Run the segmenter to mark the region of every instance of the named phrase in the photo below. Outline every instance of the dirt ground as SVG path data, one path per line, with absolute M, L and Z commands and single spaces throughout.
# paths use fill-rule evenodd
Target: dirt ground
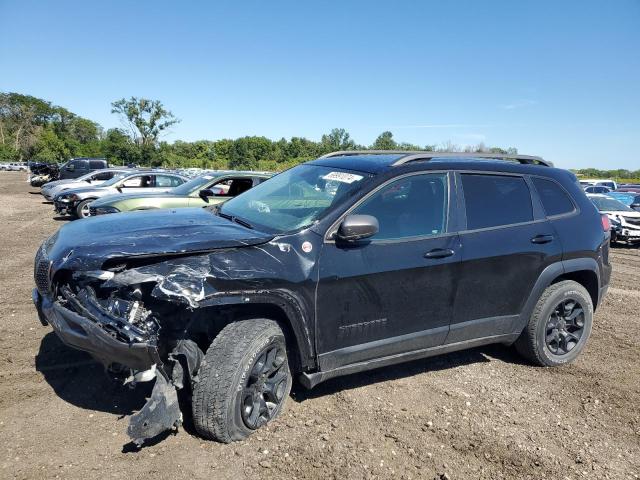
M 26 174 L 0 171 L 0 478 L 141 478 L 174 479 L 212 478 L 217 479 L 270 478 L 327 479 L 337 478 L 468 479 L 528 478 L 533 479 L 640 479 L 640 250 L 620 247 L 613 251 L 614 273 L 608 296 L 596 313 L 592 336 L 583 355 L 572 365 L 556 369 L 536 368 L 523 363 L 509 348 L 497 346 L 481 348 L 333 380 L 310 391 L 295 385 L 282 417 L 244 442 L 224 445 L 196 438 L 188 420 L 179 432 L 139 451 L 131 448 L 126 435 L 127 416 L 143 405 L 147 391 L 130 390 L 112 383 L 88 356 L 63 346 L 48 327 L 40 326 L 31 299 L 33 256 L 41 241 L 66 222 L 53 216 L 53 209 L 25 180 Z

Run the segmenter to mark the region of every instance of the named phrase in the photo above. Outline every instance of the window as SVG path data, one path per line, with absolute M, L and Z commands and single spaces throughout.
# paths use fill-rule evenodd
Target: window
M 472 230 L 533 221 L 533 212 L 529 189 L 524 179 L 520 177 L 512 176 L 462 174 L 462 183 L 464 192 L 467 222 L 467 229 Z
M 532 181 L 542 202 L 545 211 L 547 216 L 559 215 L 571 212 L 575 210 L 573 203 L 566 193 L 556 182 L 534 177 Z
M 359 190 L 368 178 L 368 173 L 307 164 L 302 164 L 280 173 L 240 195 L 227 201 L 220 207 L 219 212 L 224 215 L 230 215 L 246 221 L 264 231 L 279 233 L 292 231 L 308 226 L 328 213 L 335 205 L 339 205 Z
M 351 213 L 371 215 L 377 218 L 380 226 L 379 232 L 371 238 L 376 239 L 396 239 L 410 237 L 436 235 L 445 232 L 448 207 L 447 180 L 447 174 L 424 174 L 410 176 L 397 180 L 385 186 L 362 203 Z
M 125 188 L 145 188 L 151 186 L 151 177 L 146 175 L 144 176 L 137 176 L 129 178 L 123 182 L 122 187 Z
M 72 164 L 76 170 L 88 170 L 89 168 L 89 162 L 86 160 L 73 160 Z
M 114 177 L 115 172 L 102 172 L 95 174 L 92 178 L 94 179 L 92 180 L 105 181 L 110 179 Z
M 103 160 L 90 160 L 89 162 L 91 170 L 92 169 L 101 169 L 106 167 L 106 162 Z
M 611 191 L 612 190 L 607 187 L 603 186 L 589 186 L 584 189 L 586 193 L 590 193 L 605 194 L 611 192 Z
M 177 177 L 170 176 L 164 175 L 156 175 L 156 187 L 175 187 L 181 185 L 182 181 Z
M 226 193 L 223 188 L 223 192 L 219 194 L 225 196 L 230 196 L 234 197 L 252 188 L 253 184 L 253 180 L 250 178 L 235 178 L 225 182 L 227 186 Z M 219 182 L 215 187 L 222 187 L 223 185 Z

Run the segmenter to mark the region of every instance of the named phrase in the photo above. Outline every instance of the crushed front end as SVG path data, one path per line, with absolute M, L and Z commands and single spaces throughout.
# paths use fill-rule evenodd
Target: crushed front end
M 178 427 L 182 420 L 178 402 L 177 388 L 183 388 L 185 384 L 185 370 L 189 373 L 195 372 L 203 354 L 194 342 L 178 338 L 180 329 L 173 325 L 162 325 L 160 315 L 161 309 L 148 308 L 145 303 L 150 286 L 143 284 L 126 285 L 110 282 L 117 274 L 110 271 L 89 271 L 61 274 L 53 281 L 52 262 L 47 256 L 45 243 L 37 254 L 34 269 L 34 275 L 37 287 L 33 290 L 33 298 L 41 323 L 50 325 L 62 342 L 71 347 L 85 351 L 105 366 L 109 373 L 131 386 L 156 379 L 151 396 L 143 408 L 131 417 L 128 432 L 132 440 L 139 445 L 166 430 Z M 179 360 L 181 356 L 186 359 L 183 363 L 192 367 L 184 370 Z

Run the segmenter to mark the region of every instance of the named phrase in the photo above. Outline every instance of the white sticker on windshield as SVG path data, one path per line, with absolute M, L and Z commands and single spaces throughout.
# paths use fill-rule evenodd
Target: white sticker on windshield
M 350 184 L 363 178 L 363 176 L 358 175 L 350 173 L 342 172 L 332 172 L 322 177 L 325 181 L 326 180 L 332 181 L 331 180 Z

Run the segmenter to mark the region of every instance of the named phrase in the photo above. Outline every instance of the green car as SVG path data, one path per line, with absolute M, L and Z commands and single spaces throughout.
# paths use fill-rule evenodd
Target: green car
M 220 203 L 236 196 L 271 177 L 273 173 L 259 172 L 217 171 L 197 177 L 177 187 L 166 193 L 132 194 L 111 195 L 99 199 L 89 204 L 90 216 L 94 216 L 128 211 L 170 208 L 196 207 Z

